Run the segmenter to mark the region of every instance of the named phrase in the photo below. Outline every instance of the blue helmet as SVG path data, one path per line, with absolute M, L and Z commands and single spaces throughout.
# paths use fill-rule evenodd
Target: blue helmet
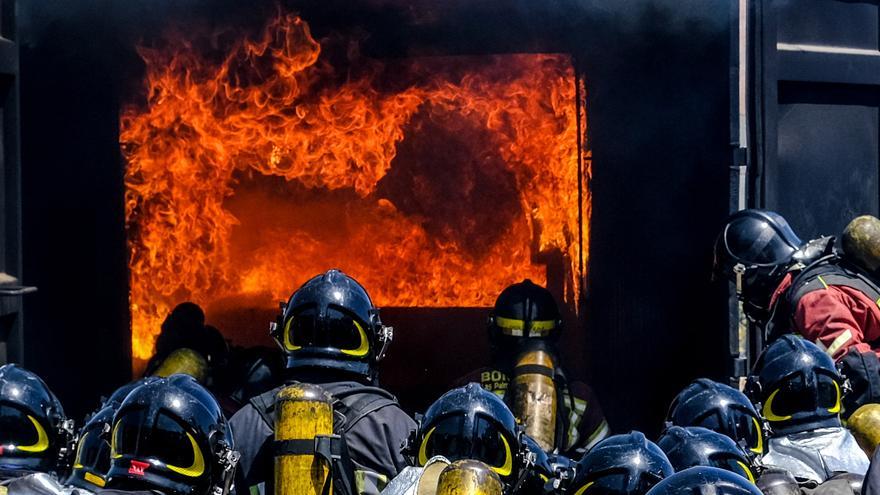
M 776 212 L 759 209 L 746 209 L 734 213 L 727 220 L 715 243 L 714 271 L 717 276 L 735 281 L 739 275 L 742 282 L 738 295 L 744 303 L 748 315 L 763 322 L 768 316 L 768 309 L 772 293 L 794 262 L 795 253 L 805 244 L 793 231 L 786 220 Z
M 656 484 L 673 473 L 673 468 L 664 452 L 654 443 L 648 440 L 642 432 L 634 431 L 627 434 L 614 435 L 602 441 L 585 454 L 576 466 L 576 475 L 571 485 L 571 492 L 577 495 L 643 495 Z
M 332 269 L 309 280 L 293 294 L 273 326 L 271 333 L 287 356 L 287 369 L 308 368 L 325 368 L 345 371 L 373 379 L 377 372 L 377 364 L 382 358 L 392 338 L 392 328 L 382 325 L 379 314 L 366 291 L 356 280 L 338 270 Z
M 784 435 L 826 427 L 839 427 L 844 381 L 830 356 L 815 345 L 799 336 L 788 334 L 770 344 L 761 354 L 756 362 L 749 378 L 747 391 L 751 400 L 756 404 L 770 427 L 774 436 Z
M 707 428 L 727 436 L 739 444 L 751 455 L 759 456 L 766 453 L 766 443 L 764 439 L 764 425 L 762 419 L 749 399 L 744 393 L 730 386 L 705 378 L 700 378 L 685 387 L 673 400 L 667 414 L 667 422 L 673 425 L 684 427 L 697 426 Z
M 140 385 L 129 393 L 114 416 L 111 432 L 111 459 L 107 483 L 108 488 L 127 490 L 157 490 L 170 495 L 188 495 L 192 493 L 213 493 L 224 494 L 230 487 L 238 455 L 234 450 L 232 432 L 220 407 L 213 395 L 188 375 L 176 374 Z
M 44 382 L 37 375 L 14 364 L 0 365 L 0 479 L 8 479 L 32 472 L 61 472 L 66 470 L 73 440 L 73 428 L 72 421 L 67 420 L 60 402 Z
M 675 470 L 679 471 L 696 466 L 713 466 L 733 472 L 740 475 L 754 483 L 755 477 L 746 454 L 733 440 L 726 436 L 711 430 L 700 427 L 686 427 L 670 426 L 657 441 L 658 446 L 663 450 Z
M 699 466 L 686 469 L 676 473 L 660 482 L 649 491 L 647 495 L 763 495 L 755 484 L 729 471 L 713 467 Z

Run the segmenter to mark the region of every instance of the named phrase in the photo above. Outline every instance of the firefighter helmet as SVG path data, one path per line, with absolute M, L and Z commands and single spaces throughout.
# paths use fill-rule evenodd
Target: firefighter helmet
M 591 449 L 578 463 L 571 491 L 576 495 L 643 495 L 656 484 L 674 472 L 673 468 L 663 451 L 655 444 L 647 439 L 641 432 L 634 431 L 627 434 L 614 435 L 604 440 Z
M 488 319 L 488 328 L 490 340 L 494 345 L 509 340 L 517 342 L 524 338 L 536 338 L 556 340 L 561 332 L 562 322 L 558 306 L 553 296 L 547 289 L 535 284 L 530 279 L 526 279 L 521 282 L 509 286 L 502 291 L 498 297 Z
M 447 392 L 431 405 L 420 422 L 411 450 L 417 465 L 424 466 L 431 457 L 439 455 L 451 460 L 471 459 L 483 462 L 495 472 L 507 487 L 514 486 L 526 473 L 523 466 L 527 448 L 513 414 L 504 402 L 495 394 L 484 389 L 474 382 Z
M 746 395 L 733 387 L 704 378 L 700 378 L 691 383 L 680 392 L 671 403 L 666 419 L 672 425 L 684 427 L 697 426 L 707 428 L 730 437 L 752 455 L 759 456 L 766 453 L 763 421 Z
M 756 485 L 746 480 L 742 477 L 720 468 L 704 466 L 699 466 L 686 469 L 670 476 L 659 483 L 649 491 L 647 495 L 763 495 Z
M 42 379 L 35 374 L 14 364 L 0 366 L 0 479 L 7 479 L 31 472 L 51 472 L 60 473 L 66 469 L 73 438 L 73 421 L 67 420 L 61 404 Z
M 774 436 L 784 435 L 826 427 L 841 427 L 839 418 L 844 381 L 831 358 L 814 344 L 796 335 L 787 334 L 769 345 L 760 355 L 749 378 L 747 391 L 754 404 L 758 405 L 763 417 L 767 420 Z
M 715 247 L 714 270 L 717 275 L 734 281 L 741 276 L 741 283 L 738 287 L 738 296 L 744 303 L 747 314 L 754 319 L 764 322 L 769 316 L 769 309 L 771 295 L 793 263 L 793 257 L 804 244 L 793 231 L 786 220 L 776 212 L 759 209 L 747 209 L 736 212 L 729 217 L 716 241 Z
M 158 490 L 170 495 L 181 495 L 193 493 L 224 493 L 229 490 L 238 455 L 233 449 L 232 432 L 217 402 L 211 394 L 188 375 L 171 375 L 139 386 L 129 393 L 114 416 L 111 432 L 111 460 L 107 484 L 108 488 L 128 490 Z
M 338 270 L 332 269 L 310 279 L 293 294 L 272 328 L 272 335 L 287 355 L 287 368 L 324 368 L 340 370 L 364 376 L 370 379 L 376 378 L 377 364 L 382 358 L 393 337 L 392 328 L 382 325 L 379 314 L 366 291 L 356 280 Z
M 754 483 L 755 477 L 746 454 L 732 439 L 724 435 L 702 427 L 685 427 L 671 426 L 663 434 L 657 442 L 658 446 L 663 450 L 676 472 L 695 466 L 713 466 L 733 472 L 742 476 Z

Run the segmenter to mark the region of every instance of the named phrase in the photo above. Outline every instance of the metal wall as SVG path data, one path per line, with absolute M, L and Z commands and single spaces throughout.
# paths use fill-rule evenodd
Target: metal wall
M 22 286 L 21 215 L 21 189 L 20 178 L 18 92 L 19 78 L 18 49 L 15 25 L 15 3 L 10 0 L 3 0 L 0 4 L 0 364 L 10 361 L 21 362 L 23 341 L 22 326 L 22 296 L 33 289 Z
M 755 105 L 756 169 L 753 177 L 754 205 L 777 210 L 787 218 L 801 238 L 810 238 L 822 234 L 838 234 L 854 216 L 868 213 L 877 215 L 880 198 L 880 148 L 878 138 L 880 104 L 880 2 L 873 0 L 763 0 L 755 4 Z

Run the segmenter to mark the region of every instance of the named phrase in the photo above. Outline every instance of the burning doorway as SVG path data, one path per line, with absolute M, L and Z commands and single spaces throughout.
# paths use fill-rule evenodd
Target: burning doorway
M 128 233 L 133 366 L 137 372 L 151 353 L 162 319 L 175 304 L 189 298 L 205 307 L 212 322 L 238 344 L 266 343 L 266 326 L 278 302 L 312 275 L 335 266 L 353 275 L 369 290 L 378 306 L 400 308 L 486 308 L 506 285 L 527 278 L 549 286 L 575 312 L 583 290 L 588 245 L 590 161 L 586 146 L 585 92 L 567 55 L 540 53 L 377 60 L 360 54 L 356 38 L 337 36 L 315 41 L 306 22 L 295 15 L 280 14 L 256 35 L 230 38 L 229 33 L 175 34 L 138 50 L 146 65 L 143 99 L 122 108 L 120 140 L 126 162 L 126 216 Z

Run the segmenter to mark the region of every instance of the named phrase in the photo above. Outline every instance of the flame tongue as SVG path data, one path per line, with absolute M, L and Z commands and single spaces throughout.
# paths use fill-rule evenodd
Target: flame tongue
M 123 108 L 120 140 L 127 163 L 126 213 L 130 252 L 133 355 L 138 361 L 149 357 L 162 319 L 174 303 L 188 298 L 203 304 L 242 301 L 270 307 L 313 274 L 336 266 L 352 274 L 367 287 L 377 304 L 388 306 L 489 306 L 504 286 L 527 277 L 546 284 L 546 267 L 535 260 L 543 253 L 559 252 L 567 275 L 566 298 L 571 303 L 579 291 L 580 244 L 578 173 L 578 120 L 573 69 L 567 56 L 541 54 L 415 59 L 394 66 L 395 84 L 387 84 L 388 70 L 376 61 L 360 62 L 371 68 L 347 74 L 321 61 L 321 47 L 311 36 L 307 24 L 293 15 L 281 15 L 269 23 L 257 40 L 238 40 L 218 63 L 192 47 L 196 44 L 181 36 L 171 38 L 161 50 L 140 48 L 146 67 L 146 104 Z

